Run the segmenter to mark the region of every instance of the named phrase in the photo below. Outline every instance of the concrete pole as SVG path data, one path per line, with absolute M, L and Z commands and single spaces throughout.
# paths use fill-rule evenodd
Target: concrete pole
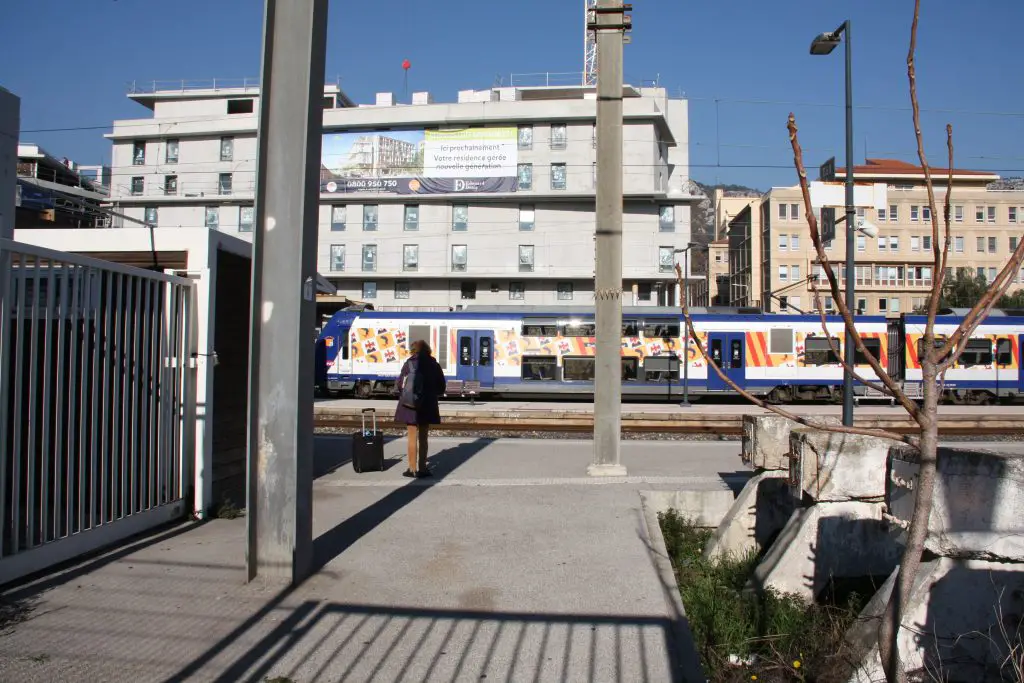
M 595 299 L 596 303 L 596 355 L 594 421 L 594 459 L 587 471 L 590 476 L 625 476 L 626 468 L 620 464 L 622 291 L 622 203 L 623 199 L 622 136 L 623 119 L 622 106 L 623 29 L 600 26 L 622 26 L 623 11 L 602 12 L 602 8 L 622 7 L 620 0 L 598 0 L 595 9 L 598 74 L 596 126 L 597 146 L 596 239 Z
M 856 307 L 855 284 L 855 225 L 853 135 L 852 62 L 850 23 L 848 19 L 842 27 L 845 51 L 845 128 L 846 158 L 845 193 L 846 279 L 845 299 L 848 310 L 855 316 Z M 846 368 L 844 375 L 842 420 L 844 426 L 852 426 L 854 419 L 853 397 L 854 391 L 854 381 L 852 373 Z M 848 368 L 855 367 L 855 344 L 850 339 L 845 346 L 845 358 Z
M 247 514 L 247 571 L 250 582 L 258 575 L 269 582 L 297 583 L 307 576 L 312 567 L 312 386 L 314 310 L 323 92 L 328 10 L 328 0 L 266 0 L 259 113 L 252 289 L 250 368 Z

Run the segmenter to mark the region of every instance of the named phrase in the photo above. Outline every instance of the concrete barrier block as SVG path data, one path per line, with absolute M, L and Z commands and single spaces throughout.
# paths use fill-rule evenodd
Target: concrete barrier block
M 757 587 L 770 587 L 782 592 L 796 594 L 808 602 L 812 602 L 832 577 L 843 578 L 870 576 L 888 576 L 898 564 L 900 551 L 895 535 L 881 519 L 882 503 L 855 501 L 844 501 L 819 504 L 796 510 L 756 568 L 751 583 Z
M 709 559 L 727 556 L 741 557 L 752 551 L 758 551 L 770 544 L 789 518 L 796 506 L 796 501 L 789 495 L 785 471 L 764 471 L 750 479 L 732 503 L 705 549 L 704 556 Z
M 652 490 L 639 492 L 645 505 L 657 513 L 662 513 L 671 509 L 676 510 L 679 514 L 692 520 L 698 526 L 712 528 L 718 527 L 730 509 L 735 499 L 734 491 L 724 486 L 720 489 L 690 490 Z
M 944 557 L 1001 561 L 1024 562 L 1024 455 L 1000 453 L 974 449 L 939 447 L 937 454 L 938 469 L 925 547 L 930 552 Z M 915 503 L 920 465 L 920 454 L 907 447 L 895 446 L 890 449 L 885 501 L 890 514 L 909 525 Z
M 885 493 L 885 464 L 893 441 L 864 435 L 836 433 L 801 428 L 790 431 L 789 482 L 798 498 L 802 491 L 815 501 L 871 500 L 881 502 Z
M 788 470 L 789 435 L 792 428 L 801 428 L 801 424 L 777 415 L 743 415 L 741 458 L 744 463 L 758 470 Z M 824 424 L 841 424 L 841 418 L 834 416 L 821 416 L 814 419 Z

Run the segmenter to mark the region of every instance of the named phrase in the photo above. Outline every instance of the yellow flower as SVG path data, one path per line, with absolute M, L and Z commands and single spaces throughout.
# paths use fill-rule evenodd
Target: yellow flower
M 757 680 L 757 676 L 755 675 L 751 675 L 751 680 Z
M 793 667 L 797 669 L 800 668 L 801 664 L 802 663 L 798 660 L 794 660 L 793 663 Z

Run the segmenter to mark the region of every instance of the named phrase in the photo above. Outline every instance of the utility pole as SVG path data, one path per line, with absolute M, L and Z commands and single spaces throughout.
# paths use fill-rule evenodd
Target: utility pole
M 249 425 L 247 463 L 247 577 L 296 584 L 312 571 L 312 397 L 313 346 L 310 341 L 315 325 L 315 293 L 322 113 L 328 10 L 328 0 L 265 0 L 265 11 L 259 112 L 253 259 L 249 386 Z
M 626 468 L 620 463 L 622 295 L 622 218 L 623 208 L 622 129 L 623 125 L 622 84 L 624 31 L 630 26 L 630 18 L 625 14 L 632 8 L 618 0 L 598 0 L 588 15 L 588 28 L 596 31 L 598 73 L 596 122 L 597 152 L 595 301 L 596 305 L 596 351 L 594 421 L 594 459 L 587 471 L 590 476 L 625 476 Z

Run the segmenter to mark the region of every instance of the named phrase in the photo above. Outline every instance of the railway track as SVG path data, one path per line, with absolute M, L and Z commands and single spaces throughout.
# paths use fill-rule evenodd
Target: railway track
M 434 428 L 438 433 L 495 433 L 500 434 L 549 433 L 581 434 L 593 431 L 593 417 L 587 412 L 531 411 L 494 411 L 486 414 L 474 410 L 442 415 L 442 424 Z M 677 414 L 648 414 L 624 412 L 622 416 L 622 433 L 633 436 L 712 435 L 731 437 L 740 435 L 742 430 L 742 416 L 737 414 L 698 414 L 682 416 Z M 940 417 L 939 433 L 944 436 L 1024 436 L 1024 415 L 949 415 Z M 314 416 L 314 428 L 322 432 L 359 429 L 361 425 L 360 411 L 316 410 Z M 855 426 L 885 429 L 899 433 L 913 433 L 917 431 L 916 424 L 904 416 L 866 415 L 856 419 Z M 393 423 L 393 410 L 377 410 L 378 427 L 385 430 L 404 430 L 406 426 Z

